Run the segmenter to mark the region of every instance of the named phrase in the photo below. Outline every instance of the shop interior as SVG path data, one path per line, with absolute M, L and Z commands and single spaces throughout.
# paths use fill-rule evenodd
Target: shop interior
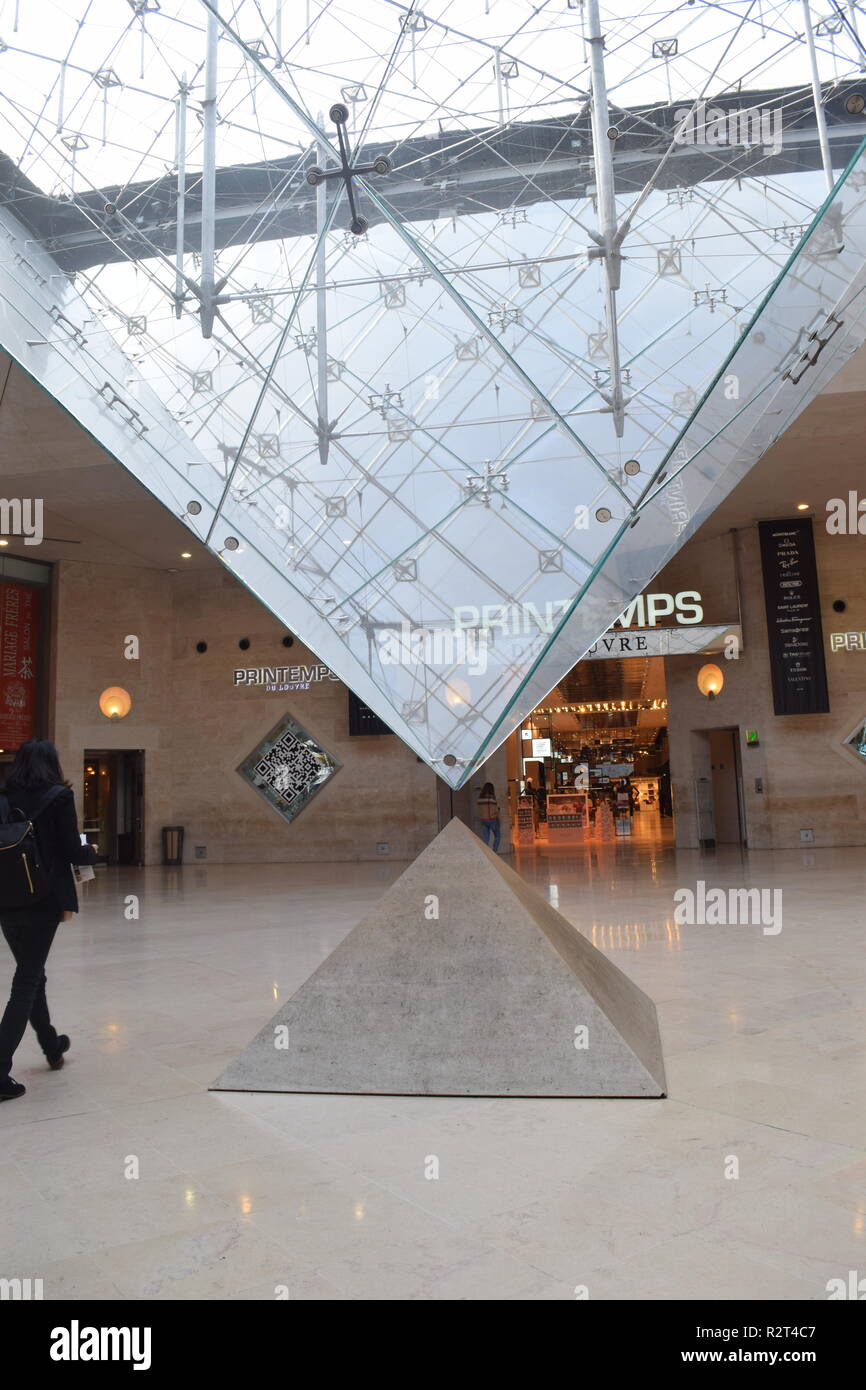
M 674 827 L 670 780 L 664 659 L 658 656 L 583 661 L 576 666 L 543 701 L 509 740 L 509 808 L 515 849 L 536 850 L 550 846 L 639 839 L 659 846 L 674 843 Z
M 140 866 L 143 862 L 143 754 L 141 750 L 87 750 L 84 757 L 83 780 L 83 811 L 81 827 L 89 842 L 97 847 L 98 863 Z

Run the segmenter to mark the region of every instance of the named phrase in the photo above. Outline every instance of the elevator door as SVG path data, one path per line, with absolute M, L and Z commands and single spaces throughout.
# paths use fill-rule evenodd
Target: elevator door
M 709 732 L 712 779 L 712 794 L 715 828 L 716 844 L 741 844 L 743 839 L 737 746 L 738 731 L 734 729 L 716 729 Z

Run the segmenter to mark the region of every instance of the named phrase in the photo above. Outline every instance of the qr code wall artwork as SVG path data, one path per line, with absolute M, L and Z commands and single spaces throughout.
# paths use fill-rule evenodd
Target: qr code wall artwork
M 340 764 L 323 748 L 290 716 L 285 716 L 263 741 L 254 749 L 237 770 L 286 820 L 291 820 L 304 809 L 312 797 L 340 768 Z

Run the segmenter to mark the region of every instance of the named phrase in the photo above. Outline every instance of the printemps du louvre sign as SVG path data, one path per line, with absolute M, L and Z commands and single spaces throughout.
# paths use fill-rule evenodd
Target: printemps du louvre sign
M 327 681 L 338 682 L 339 678 L 326 665 L 315 663 L 284 666 L 249 668 L 236 668 L 233 673 L 233 683 L 235 687 L 254 688 L 265 693 L 309 690 L 312 684 Z
M 684 591 L 673 594 L 640 594 L 586 653 L 584 659 L 675 654 L 717 650 L 732 635 L 741 642 L 741 630 L 737 624 L 705 625 L 701 594 L 696 591 Z M 254 689 L 265 694 L 309 690 L 313 684 L 329 681 L 338 682 L 340 678 L 322 662 L 296 665 L 233 669 L 234 688 Z M 454 659 L 454 650 L 443 645 L 440 652 L 436 639 L 444 635 L 428 629 L 409 631 L 388 629 L 380 634 L 379 658 L 386 664 L 423 659 L 434 666 Z M 468 662 L 473 657 L 486 670 L 488 654 L 486 640 L 508 626 L 504 617 L 531 605 L 455 610 L 454 630 L 443 634 L 449 638 L 474 638 L 479 651 L 466 653 Z M 553 628 L 554 614 L 533 613 L 519 613 L 519 620 L 525 625 L 531 618 L 541 626 Z M 547 606 L 554 610 L 568 607 L 567 601 Z M 423 638 L 422 648 L 415 652 L 415 639 Z

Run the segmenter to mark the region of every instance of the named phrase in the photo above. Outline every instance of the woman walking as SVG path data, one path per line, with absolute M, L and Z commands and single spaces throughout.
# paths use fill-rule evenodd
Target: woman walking
M 56 748 L 50 741 L 33 739 L 22 745 L 8 774 L 0 803 L 0 820 L 32 822 L 40 861 L 47 876 L 41 891 L 28 906 L 0 907 L 0 927 L 16 962 L 10 996 L 0 1023 L 0 1101 L 21 1097 L 27 1090 L 10 1076 L 13 1056 L 30 1021 L 51 1069 L 60 1069 L 70 1045 L 69 1036 L 58 1034 L 52 1024 L 47 1003 L 45 966 L 59 922 L 69 920 L 79 907 L 71 865 L 94 863 L 95 847 L 81 843 L 72 790 L 63 777 Z

